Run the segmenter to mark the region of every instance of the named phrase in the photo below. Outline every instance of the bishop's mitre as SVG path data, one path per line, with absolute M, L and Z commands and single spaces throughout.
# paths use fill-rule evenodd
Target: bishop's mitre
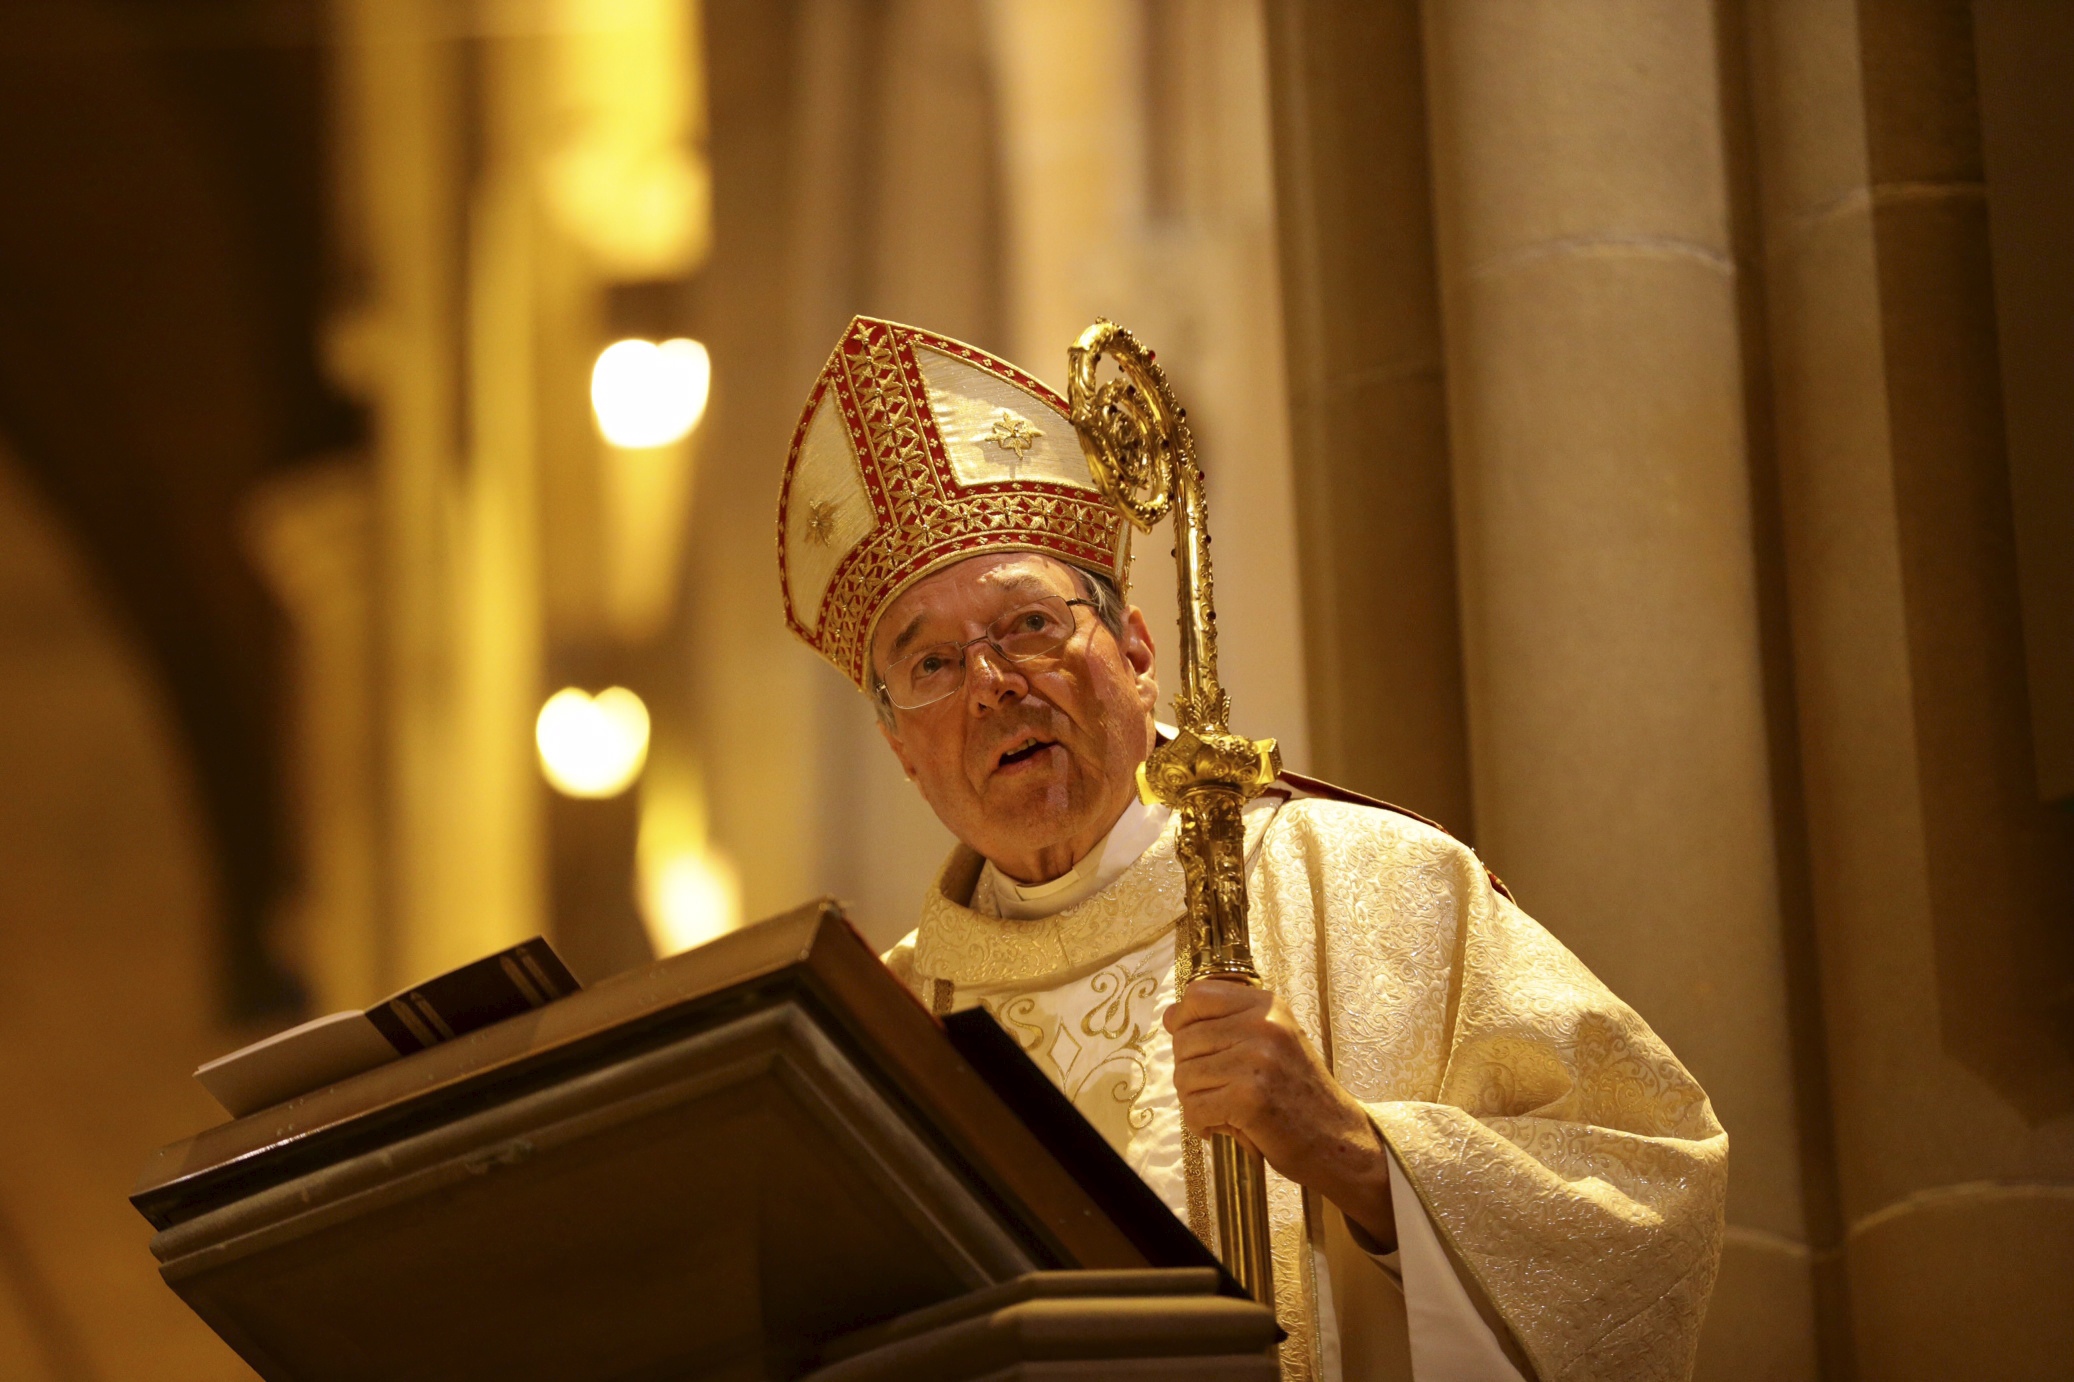
M 1061 396 L 1022 370 L 975 347 L 906 325 L 858 316 L 850 323 L 812 387 L 793 437 L 779 497 L 778 544 L 782 595 L 790 628 L 863 689 L 869 689 L 869 639 L 879 617 L 907 586 L 948 564 L 990 552 L 1044 553 L 1127 584 L 1130 525 L 1099 492 Z

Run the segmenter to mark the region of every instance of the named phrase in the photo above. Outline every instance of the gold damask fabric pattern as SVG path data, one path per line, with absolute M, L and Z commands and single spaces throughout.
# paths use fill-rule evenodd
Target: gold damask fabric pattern
M 1704 1092 L 1656 1035 L 1553 937 L 1498 891 L 1469 849 L 1432 827 L 1388 811 L 1318 797 L 1249 811 L 1253 948 L 1264 975 L 1388 1139 L 1435 1227 L 1545 1382 L 1652 1382 L 1689 1377 L 1719 1258 L 1728 1146 Z M 999 995 L 1056 991 L 1170 935 L 1182 892 L 1170 834 L 1095 898 L 1041 922 L 1001 921 L 971 908 L 978 861 L 961 852 L 930 893 L 918 930 L 886 958 L 911 987 L 948 979 L 964 1007 L 968 985 Z M 1284 1378 L 1331 1376 L 1333 1351 L 1317 1338 L 1320 1230 L 1294 1185 L 1271 1175 L 1279 1308 L 1294 1337 L 1283 1353 Z M 1160 1060 L 1165 1029 L 1150 1029 L 1147 1064 Z
M 1185 1218 L 1188 1203 L 1182 1142 L 1186 1135 L 1173 1085 L 1172 1049 L 1160 1020 L 1172 997 L 1174 946 L 1170 933 L 1055 987 L 1031 990 L 1014 985 L 961 988 L 961 1001 L 983 1005 L 1142 1178 Z

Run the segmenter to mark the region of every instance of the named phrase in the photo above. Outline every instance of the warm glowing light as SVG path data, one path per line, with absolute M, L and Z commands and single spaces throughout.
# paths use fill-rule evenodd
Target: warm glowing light
M 648 751 L 650 720 L 646 706 L 633 691 L 614 686 L 594 696 L 573 687 L 557 692 L 544 704 L 536 720 L 536 743 L 544 775 L 557 790 L 577 798 L 610 798 L 625 790 L 641 773 Z
M 687 436 L 701 419 L 707 403 L 711 377 L 710 359 L 705 347 L 696 341 L 680 338 L 658 343 L 637 339 L 622 340 L 606 348 L 599 356 L 592 374 L 591 397 L 599 428 L 609 442 L 622 448 L 649 448 L 667 445 Z
M 619 282 L 684 279 L 695 271 L 709 254 L 712 230 L 711 169 L 704 152 L 706 124 L 705 59 L 700 5 L 693 0 L 530 0 L 515 8 L 527 16 L 528 32 L 550 37 L 528 61 L 529 99 L 542 100 L 550 145 L 541 168 L 546 208 L 603 278 Z
M 688 950 L 740 926 L 740 890 L 737 875 L 725 857 L 709 849 L 666 856 L 651 870 L 644 870 L 642 915 L 658 956 Z
M 654 765 L 641 788 L 641 814 L 636 853 L 637 891 L 642 919 L 655 955 L 669 955 L 700 945 L 741 925 L 741 889 L 738 875 L 727 855 L 709 840 L 704 795 L 695 765 L 682 756 L 663 754 Z

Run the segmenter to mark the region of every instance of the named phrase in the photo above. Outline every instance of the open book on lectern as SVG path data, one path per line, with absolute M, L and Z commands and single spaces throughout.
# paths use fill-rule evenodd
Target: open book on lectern
M 582 987 L 545 939 L 536 937 L 401 990 L 368 1009 L 331 1013 L 267 1037 L 200 1066 L 194 1076 L 233 1117 L 243 1117 L 556 1000 Z
M 151 1244 L 166 1282 L 267 1379 L 606 1379 L 798 1375 L 836 1337 L 1042 1269 L 1214 1269 L 1226 1295 L 1241 1295 L 1214 1258 L 982 1010 L 935 1019 L 882 964 L 833 903 L 823 900 L 162 1148 L 143 1172 L 131 1201 L 159 1231 Z

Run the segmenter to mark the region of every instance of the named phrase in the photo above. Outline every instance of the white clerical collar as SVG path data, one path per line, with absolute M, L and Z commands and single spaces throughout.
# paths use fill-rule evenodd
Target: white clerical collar
M 1135 863 L 1160 836 L 1172 813 L 1167 805 L 1146 805 L 1134 797 L 1100 845 L 1093 849 L 1068 873 L 1047 883 L 1020 885 L 991 865 L 985 871 L 998 914 L 1005 919 L 1026 920 L 1051 916 L 1083 901 L 1101 891 Z

